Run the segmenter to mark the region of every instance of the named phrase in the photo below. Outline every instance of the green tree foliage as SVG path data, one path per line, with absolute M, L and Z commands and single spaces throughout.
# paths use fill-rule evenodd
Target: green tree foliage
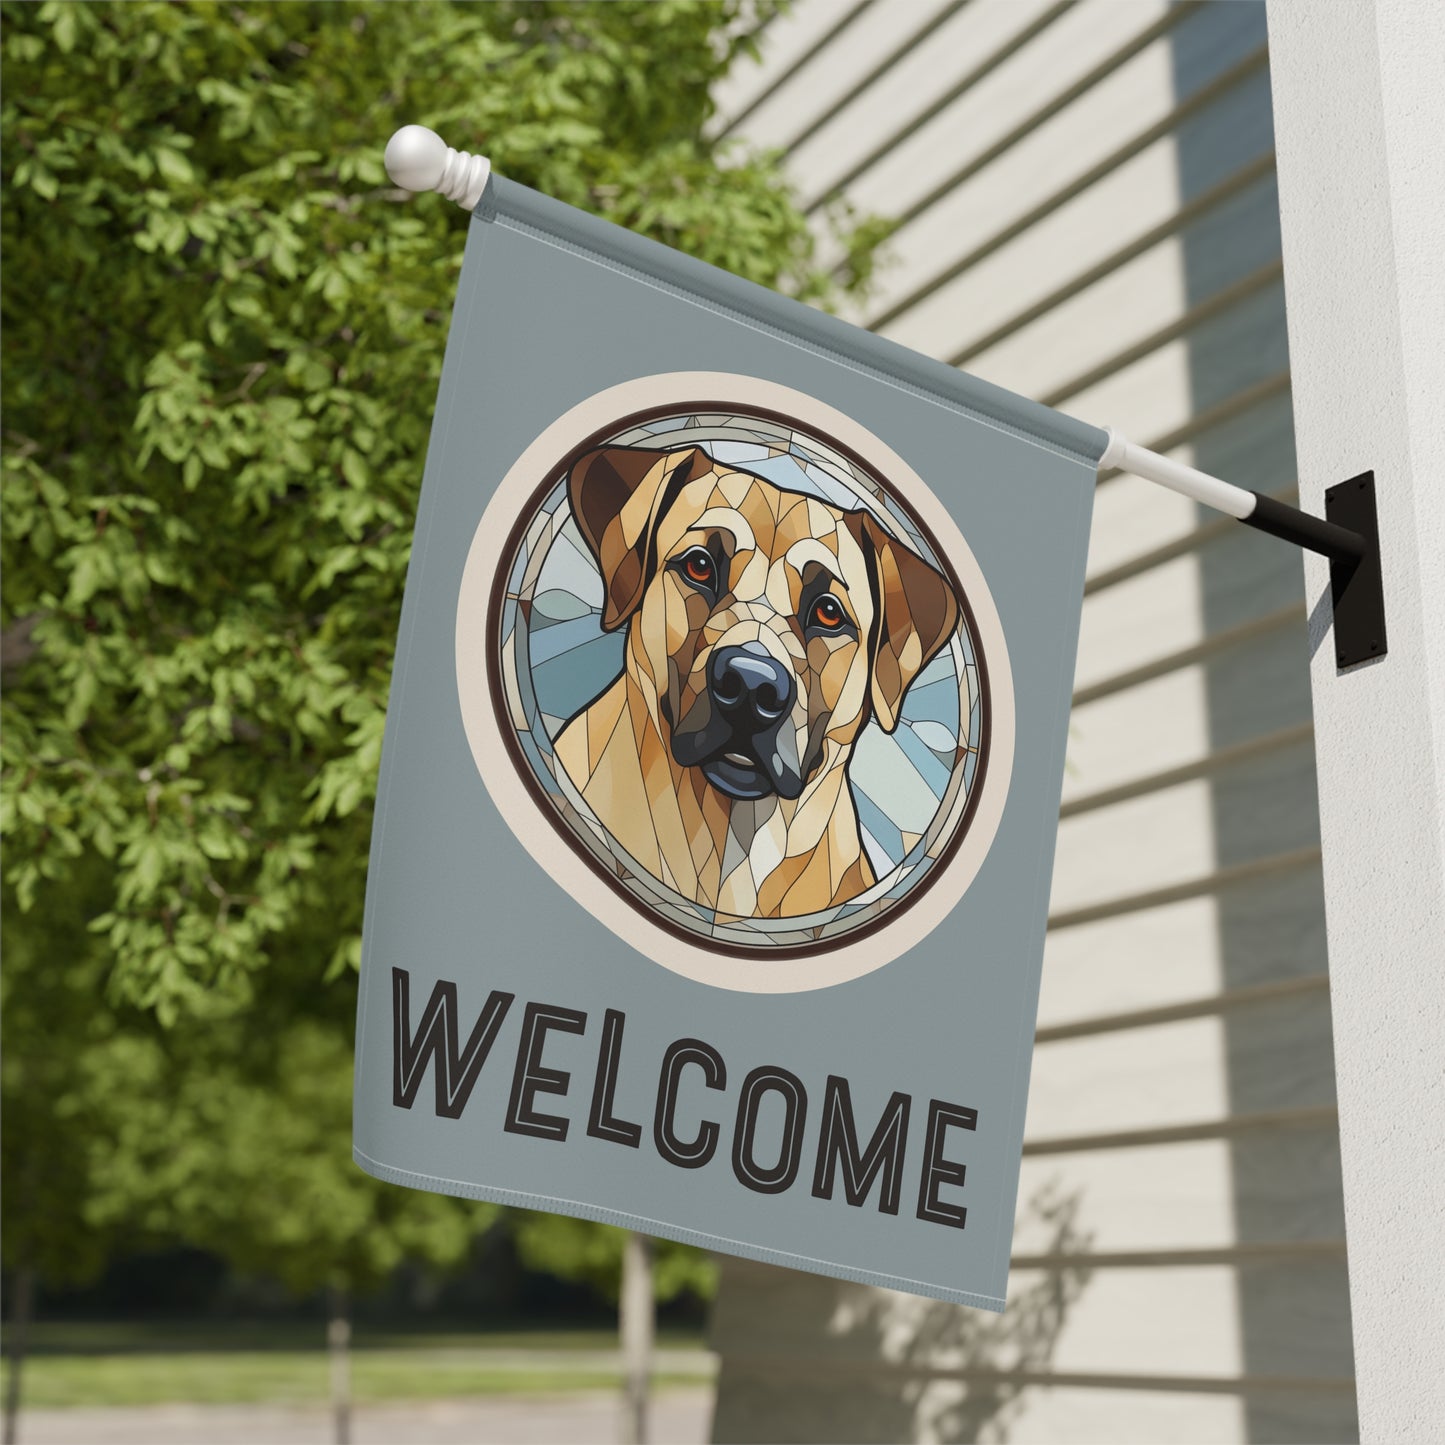
M 815 292 L 811 236 L 770 162 L 744 159 L 723 169 L 700 135 L 709 89 L 737 44 L 717 40 L 731 5 L 623 0 L 602 5 L 17 5 L 4 9 L 5 626 L 35 651 L 9 678 L 4 742 L 6 877 L 22 909 L 73 908 L 82 881 L 96 887 L 84 910 L 107 943 L 117 993 L 172 1019 L 218 992 L 243 1001 L 256 969 L 282 955 L 335 974 L 357 962 L 364 864 L 389 669 L 420 469 L 464 231 L 463 215 L 441 202 L 410 203 L 387 184 L 378 159 L 387 134 L 406 119 L 437 125 L 456 145 L 487 152 L 501 172 L 768 284 Z
M 711 86 L 744 48 L 737 0 L 615 0 L 611 3 L 56 3 L 3 5 L 3 57 L 3 725 L 6 1185 L 8 1258 L 83 1228 L 98 1251 L 107 1227 L 177 1231 L 305 1283 L 323 1263 L 361 1277 L 405 1249 L 454 1258 L 477 1213 L 368 1183 L 346 1162 L 348 1055 L 367 848 L 389 673 L 421 469 L 466 222 L 447 202 L 405 198 L 383 176 L 380 150 L 396 125 L 418 120 L 519 180 L 760 282 L 826 302 L 837 290 L 774 157 L 719 151 L 703 137 Z M 876 230 L 835 216 L 834 234 L 862 286 Z M 387 1225 L 374 1253 L 347 1252 L 365 1222 Z
M 104 960 L 78 916 L 55 918 L 49 935 L 41 940 L 34 930 L 7 928 L 0 991 L 4 1036 L 0 1059 L 0 1093 L 3 1097 L 4 1128 L 0 1140 L 5 1206 L 0 1215 L 6 1267 L 25 1267 L 56 1284 L 83 1283 L 102 1269 L 113 1241 L 113 1220 L 95 1211 L 88 1150 L 105 1129 L 96 1095 L 81 1076 L 105 1072 L 117 1026 L 115 1012 L 98 1005 L 104 985 Z M 104 1081 L 109 1089 L 121 1088 L 128 1082 L 121 1072 Z
M 605 1297 L 615 1300 L 619 1294 L 625 1231 L 615 1227 L 550 1213 L 512 1210 L 509 1222 L 520 1260 L 527 1266 L 559 1277 L 589 1284 Z M 689 1291 L 706 1299 L 712 1295 L 716 1282 L 716 1265 L 713 1257 L 696 1248 L 660 1238 L 654 1243 L 653 1282 L 655 1298 L 663 1302 Z
M 492 1207 L 388 1186 L 350 1162 L 351 1052 L 345 990 L 327 990 L 335 1007 L 310 1006 L 273 971 L 245 1014 L 193 1015 L 169 1031 L 140 1009 L 104 1006 L 104 950 L 87 945 L 83 922 L 47 939 L 43 958 L 32 953 L 33 937 L 23 929 L 5 957 L 4 1258 L 9 1266 L 27 1265 L 52 1284 L 86 1282 L 118 1245 L 133 1251 L 182 1239 L 224 1257 L 245 1274 L 267 1274 L 302 1296 L 329 1282 L 365 1289 L 410 1257 L 443 1269 L 462 1261 L 475 1235 L 497 1214 Z
M 380 1282 L 406 1257 L 445 1267 L 458 1263 L 496 1208 L 382 1185 L 350 1162 L 351 1052 L 345 1032 L 312 1019 L 277 1020 L 278 1032 L 256 1051 L 240 1029 L 198 1030 L 179 1049 L 174 1035 L 128 1034 L 87 1060 L 92 1095 L 102 1101 L 90 1149 L 89 1214 L 101 1227 L 139 1229 L 145 1238 L 184 1238 L 225 1258 L 245 1274 L 271 1276 L 300 1296 L 330 1282 L 361 1290 Z M 94 1087 L 120 1075 L 127 1083 L 116 1092 Z

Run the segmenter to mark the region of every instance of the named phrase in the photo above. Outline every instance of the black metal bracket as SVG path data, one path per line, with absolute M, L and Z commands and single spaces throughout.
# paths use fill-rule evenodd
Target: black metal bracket
M 1337 665 L 1342 668 L 1385 655 L 1387 646 L 1374 476 L 1372 470 L 1326 490 L 1325 519 L 1317 518 L 1257 492 L 1255 510 L 1244 523 L 1327 557 L 1331 565 L 1331 588 Z
M 1387 640 L 1374 473 L 1369 471 L 1326 490 L 1325 499 L 1326 518 L 1362 536 L 1365 547 L 1357 562 L 1349 564 L 1333 558 L 1331 562 L 1331 585 L 1337 666 L 1346 667 L 1386 654 Z

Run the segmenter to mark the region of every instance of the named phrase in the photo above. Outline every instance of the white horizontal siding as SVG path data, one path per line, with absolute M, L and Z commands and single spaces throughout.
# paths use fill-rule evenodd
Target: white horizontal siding
M 1210 749 L 1205 700 L 1207 681 L 1203 667 L 1180 668 L 1138 686 L 1075 708 L 1071 721 L 1064 797 L 1112 786 L 1196 759 Z
M 1035 1139 L 1190 1124 L 1221 1118 L 1229 1113 L 1228 1084 L 1219 1063 L 1223 1051 L 1219 1018 L 1209 1016 L 1150 1029 L 1132 1029 L 1054 1043 L 1038 1049 L 1031 1080 L 1026 1136 Z
M 1067 1190 L 1079 1198 L 1076 1226 L 1088 1239 L 1090 1252 L 1225 1248 L 1234 1244 L 1233 1212 L 1229 1205 L 1230 1160 L 1228 1147 L 1222 1140 L 1214 1139 L 1158 1146 L 1149 1152 L 1148 1169 L 1141 1169 L 1139 1151 L 1130 1149 L 1087 1151 L 1070 1160 L 1066 1171 L 1056 1156 L 1026 1158 L 1023 1164 L 1020 1184 L 1021 1216 L 1014 1240 L 1015 1254 L 1026 1255 L 1051 1252 L 1052 1233 L 1038 1211 L 1028 1206 L 1041 1190 L 1067 1179 Z M 1117 1358 L 1112 1364 L 1122 1368 L 1128 1362 Z
M 714 1325 L 723 1362 L 716 1439 L 1345 1440 L 1355 1433 L 1299 559 L 1282 544 L 1202 514 L 1192 503 L 1131 477 L 1109 477 L 1097 491 L 1050 911 L 1008 1311 L 999 1319 L 876 1290 L 728 1261 Z M 1165 5 L 1161 0 L 972 0 L 949 15 L 940 4 L 853 7 L 806 0 L 767 30 L 763 65 L 722 94 L 721 126 L 766 94 L 735 133 L 785 148 L 801 195 L 816 201 L 839 189 L 855 207 L 903 218 L 876 292 L 852 316 L 910 345 L 1258 489 L 1289 496 L 1295 483 L 1262 10 L 1250 4 Z M 907 50 L 908 37 L 942 17 L 926 43 Z M 1001 1390 L 996 1371 L 1021 1371 Z
M 749 122 L 764 123 L 770 96 L 778 89 L 779 81 L 799 67 L 805 67 L 829 32 L 858 8 L 858 0 L 824 0 L 820 3 L 793 5 L 770 20 L 762 33 L 761 64 L 736 66 L 719 84 L 713 95 L 721 121 L 727 123 L 747 111 Z
M 1147 794 L 1110 807 L 1062 819 L 1059 829 L 1049 913 L 1056 915 L 1118 896 L 1175 885 L 1211 872 L 1215 863 L 1209 781 L 1199 780 Z
M 812 199 L 832 194 L 848 171 L 946 100 L 981 60 L 1010 44 L 1055 7 L 1055 0 L 969 0 L 918 48 L 895 65 L 875 85 L 854 94 L 846 108 L 793 151 L 789 158 L 804 197 Z M 853 37 L 846 58 L 851 73 L 862 73 L 864 63 L 892 51 L 905 37 L 916 32 L 941 9 L 931 4 L 904 7 L 908 28 L 899 27 L 900 6 L 881 7 Z M 813 107 L 794 95 L 791 110 L 794 121 L 780 141 L 799 135 L 813 113 Z
M 1059 931 L 1049 937 L 1046 949 L 1039 1017 L 1040 1026 L 1057 1025 L 1080 1018 L 1176 1004 L 1219 994 L 1224 982 L 1218 958 L 1215 900 L 1208 895 Z

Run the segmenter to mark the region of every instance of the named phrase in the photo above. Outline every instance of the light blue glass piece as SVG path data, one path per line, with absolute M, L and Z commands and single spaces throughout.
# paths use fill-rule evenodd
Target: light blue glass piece
M 728 466 L 752 468 L 754 463 L 768 459 L 768 448 L 761 443 L 712 441 L 707 444 L 706 449 L 716 460 Z
M 621 674 L 623 658 L 623 638 L 616 634 L 607 634 L 586 645 L 533 669 L 532 680 L 542 712 L 548 715 L 571 719 Z
M 595 563 L 576 529 L 575 522 L 570 517 L 542 563 L 535 590 L 540 594 L 554 589 L 570 592 L 588 605 L 600 611 L 604 600 L 602 582 Z
M 870 855 L 870 861 L 874 861 L 875 873 L 881 878 L 891 871 L 902 859 L 905 850 L 899 830 L 868 797 L 855 786 L 853 790 L 861 827 L 861 832 L 865 839 L 872 842 L 874 850 L 881 855 L 881 860 Z
M 818 491 L 810 482 L 807 475 L 794 457 L 785 455 L 762 458 L 748 465 L 747 470 L 786 490 L 816 496 Z
M 815 465 L 808 465 L 806 473 L 810 485 L 809 490 L 819 495 L 824 500 L 843 511 L 852 511 L 861 509 L 862 500 L 856 492 L 830 476 Z
M 913 721 L 905 721 L 903 726 L 909 728 L 912 732 L 932 753 L 946 757 L 950 768 L 957 741 L 955 735 L 940 722 L 926 719 L 920 719 Z
M 553 623 L 572 621 L 585 617 L 596 615 L 596 610 L 571 591 L 559 588 L 550 588 L 533 599 L 530 626 L 533 633 Z
M 902 712 L 903 719 L 908 722 L 929 721 L 941 725 L 956 737 L 959 720 L 958 689 L 956 680 L 951 675 L 944 680 L 921 688 L 916 682 L 906 695 Z
M 886 800 L 886 813 L 896 826 L 911 832 L 924 832 L 937 810 L 938 802 L 946 786 L 949 773 L 927 749 L 904 728 L 889 736 L 871 724 L 857 739 L 849 772 L 856 789 L 865 791 L 874 799 Z
M 563 653 L 585 645 L 602 634 L 596 614 L 589 612 L 584 616 L 565 622 L 560 621 L 533 634 L 530 639 L 528 651 L 534 669 Z
M 956 676 L 954 659 L 951 650 L 945 646 L 914 679 L 912 692 L 943 682 L 953 684 L 956 692 Z

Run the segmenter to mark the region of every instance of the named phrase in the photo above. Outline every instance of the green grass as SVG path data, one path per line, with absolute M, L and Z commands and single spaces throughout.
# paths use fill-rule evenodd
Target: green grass
M 87 1354 L 289 1350 L 303 1352 L 321 1347 L 326 1327 L 322 1320 L 255 1321 L 251 1320 L 160 1320 L 84 1322 L 38 1320 L 29 1325 L 28 1350 L 32 1355 L 76 1353 Z M 415 1328 L 383 1329 L 366 1323 L 355 1326 L 354 1343 L 357 1349 L 383 1348 L 608 1351 L 618 1348 L 616 1329 L 603 1327 L 562 1330 L 544 1328 L 483 1332 L 452 1321 Z M 704 1348 L 700 1332 L 660 1328 L 657 1341 L 662 1348 Z M 9 1334 L 8 1323 L 0 1337 Z
M 36 1325 L 22 1376 L 23 1405 L 35 1408 L 247 1403 L 324 1405 L 329 1394 L 329 1365 L 321 1344 L 322 1326 L 208 1323 L 193 1325 Z M 615 1333 L 608 1331 L 538 1331 L 521 1333 L 359 1334 L 351 1356 L 353 1393 L 358 1402 L 619 1389 Z M 661 1388 L 708 1383 L 712 1376 L 695 1335 L 664 1337 L 656 1382 Z M 0 1382 L 8 1375 L 8 1362 L 0 1371 Z
M 324 1355 L 277 1351 L 195 1352 L 176 1355 L 38 1356 L 25 1362 L 22 1382 L 23 1404 L 34 1408 L 155 1405 L 165 1403 L 226 1404 L 247 1403 L 324 1404 L 328 1397 L 328 1367 Z M 541 1394 L 591 1389 L 610 1390 L 621 1385 L 617 1371 L 590 1366 L 560 1369 L 550 1363 L 533 1368 L 488 1364 L 474 1352 L 442 1350 L 358 1350 L 352 1361 L 354 1399 L 360 1402 L 507 1394 Z M 658 1386 L 707 1383 L 705 1373 L 669 1373 L 658 1376 Z

